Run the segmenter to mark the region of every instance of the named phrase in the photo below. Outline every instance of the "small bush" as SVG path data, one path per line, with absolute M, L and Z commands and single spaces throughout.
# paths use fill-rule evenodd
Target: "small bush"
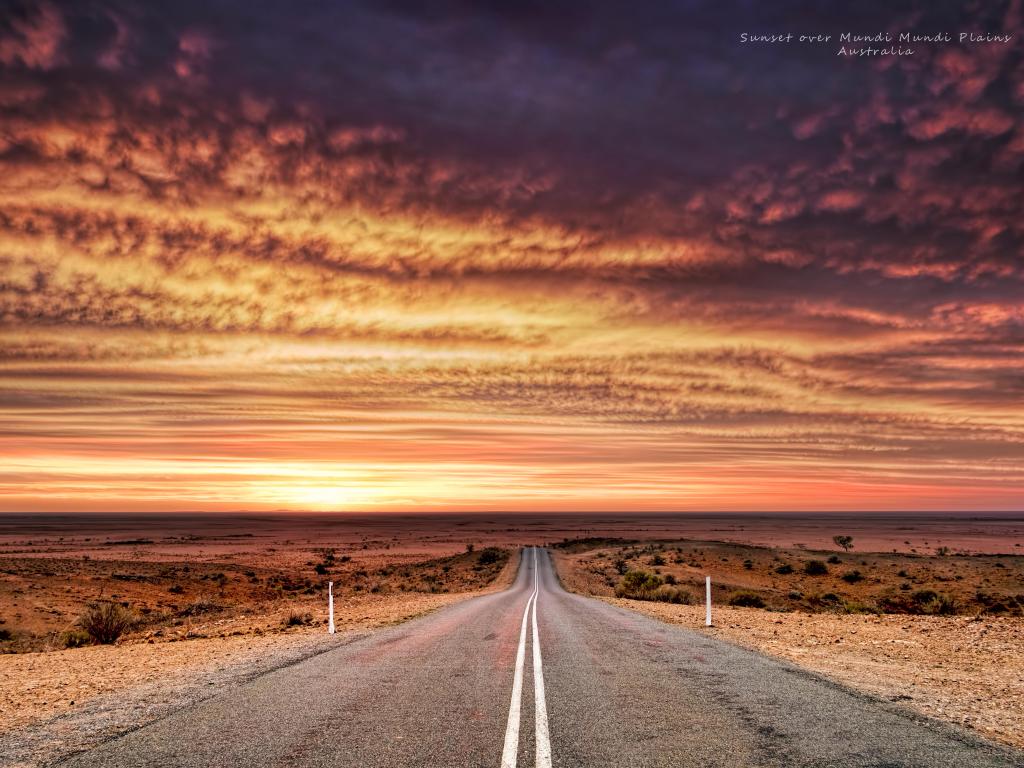
M 836 545 L 841 547 L 848 552 L 853 546 L 853 537 L 848 535 L 835 535 L 832 540 Z
M 619 582 L 615 589 L 616 596 L 633 599 L 648 600 L 655 599 L 654 594 L 664 583 L 661 577 L 646 571 L 636 570 L 627 572 Z
M 223 606 L 208 599 L 201 599 L 190 604 L 178 611 L 175 615 L 180 618 L 184 618 L 217 612 L 223 610 Z
M 171 586 L 168 590 L 169 593 L 174 594 L 183 594 L 184 590 L 183 586 L 179 584 L 176 584 Z
M 775 571 L 778 574 L 785 575 L 792 574 L 794 570 L 791 564 L 785 563 L 776 568 Z
M 852 584 L 862 581 L 864 577 L 859 570 L 853 570 L 842 574 L 841 578 L 846 582 Z
M 752 560 L 748 559 L 747 559 L 743 561 L 743 567 L 748 570 L 752 570 L 754 565 Z
M 654 592 L 652 599 L 657 601 L 675 604 L 692 604 L 693 600 L 692 595 L 685 589 L 663 585 Z
M 317 563 L 314 568 L 315 573 L 322 576 L 328 574 L 329 570 L 327 565 L 323 563 Z
M 951 615 L 956 613 L 957 609 L 957 605 L 954 599 L 948 595 L 938 594 L 930 600 L 924 603 L 919 603 L 922 612 L 927 614 L 942 615 Z
M 832 555 L 828 558 L 827 562 L 830 564 L 840 564 L 841 562 L 840 558 L 836 555 Z
M 91 604 L 79 617 L 78 622 L 83 631 L 97 644 L 112 644 L 131 628 L 134 623 L 134 618 L 130 610 L 117 603 Z
M 925 590 L 918 590 L 911 595 L 911 600 L 918 605 L 923 605 L 931 602 L 939 598 L 938 593 L 933 590 L 923 589 Z
M 61 645 L 65 648 L 78 648 L 87 645 L 91 642 L 91 637 L 85 631 L 78 629 L 74 629 L 63 632 L 60 638 Z
M 478 563 L 482 565 L 487 565 L 497 563 L 502 561 L 503 551 L 495 547 L 487 547 L 480 552 L 478 559 Z
M 652 556 L 649 562 L 651 566 L 664 566 L 666 562 L 664 556 L 657 554 Z
M 952 597 L 926 589 L 917 591 L 910 594 L 892 594 L 883 596 L 879 601 L 879 608 L 886 613 L 897 613 L 939 615 L 948 615 L 955 614 L 957 610 L 957 604 Z
M 292 610 L 283 622 L 285 627 L 298 626 L 303 626 L 311 624 L 313 620 L 310 613 L 301 614 Z
M 10 630 L 4 628 L 0 628 L 0 642 L 4 642 L 13 639 L 13 635 Z
M 805 563 L 804 568 L 805 574 L 815 576 L 828 574 L 829 570 L 825 562 L 818 560 L 810 560 Z
M 752 591 L 742 590 L 731 594 L 728 601 L 729 605 L 734 606 L 743 607 L 764 608 L 766 604 L 760 595 Z

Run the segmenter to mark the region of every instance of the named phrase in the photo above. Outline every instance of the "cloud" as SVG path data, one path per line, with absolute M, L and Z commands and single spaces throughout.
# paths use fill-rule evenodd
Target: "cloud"
M 835 505 L 886 505 L 876 488 L 894 485 L 893 508 L 949 495 L 949 506 L 969 504 L 977 487 L 995 507 L 1016 504 L 1024 428 L 1019 411 L 1024 222 L 1019 180 L 1018 60 L 1003 51 L 952 46 L 882 70 L 862 61 L 839 66 L 812 50 L 724 49 L 714 41 L 734 32 L 738 8 L 704 4 L 622 10 L 621 4 L 560 5 L 527 14 L 509 8 L 357 4 L 319 7 L 298 17 L 275 6 L 220 1 L 179 5 L 165 14 L 114 2 L 73 10 L 30 4 L 0 35 L 0 407 L 19 465 L 0 473 L 0 504 L 22 506 L 53 483 L 51 505 L 98 503 L 103 486 L 121 489 L 123 505 L 166 505 L 183 482 L 199 505 L 253 503 L 288 507 L 288 476 L 316 486 L 327 476 L 378 478 L 348 483 L 370 506 L 559 505 L 593 508 L 595 476 L 612 478 L 614 503 L 655 508 L 749 506 L 766 487 L 781 506 L 800 503 L 800 488 L 845 482 L 850 494 Z M 835 21 L 866 28 L 893 23 L 888 10 L 850 6 Z M 502 498 L 495 476 L 522 480 L 523 494 Z M 465 480 L 464 498 L 432 482 L 447 473 Z M 126 458 L 123 475 L 102 468 L 112 455 Z M 793 18 L 784 2 L 767 13 L 779 22 Z M 1000 10 L 991 25 L 1020 25 Z M 926 27 L 931 7 L 915 3 Z M 422 491 L 401 491 L 403 475 Z
M 32 8 L 22 15 L 10 17 L 7 33 L 0 33 L 0 63 L 8 67 L 20 65 L 28 69 L 51 70 L 63 62 L 62 48 L 67 32 L 62 14 L 53 4 L 46 2 Z

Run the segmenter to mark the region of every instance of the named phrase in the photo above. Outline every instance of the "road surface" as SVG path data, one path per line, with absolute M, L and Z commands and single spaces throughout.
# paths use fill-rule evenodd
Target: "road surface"
M 267 767 L 272 766 L 484 766 L 575 766 L 768 767 L 772 766 L 972 768 L 1024 765 L 1020 754 L 985 744 L 943 726 L 851 692 L 786 664 L 705 636 L 562 590 L 544 549 L 527 548 L 512 588 L 456 604 L 434 614 L 354 640 L 339 639 L 339 648 L 269 674 L 80 755 L 63 764 L 93 768 L 139 766 Z

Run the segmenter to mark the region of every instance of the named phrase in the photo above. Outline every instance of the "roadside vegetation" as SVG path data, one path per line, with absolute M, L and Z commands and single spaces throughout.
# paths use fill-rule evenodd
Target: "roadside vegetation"
M 692 596 L 687 590 L 674 586 L 674 578 L 669 581 L 656 574 L 641 570 L 636 570 L 625 573 L 615 588 L 616 596 L 640 600 L 649 600 L 680 604 L 689 604 L 693 602 Z
M 309 557 L 284 567 L 204 562 L 107 561 L 87 558 L 75 559 L 0 557 L 0 598 L 16 610 L 13 616 L 0 617 L 0 654 L 112 644 L 127 638 L 167 639 L 199 638 L 229 631 L 235 635 L 241 631 L 221 629 L 240 617 L 251 616 L 255 634 L 305 627 L 325 622 L 327 583 L 333 581 L 336 600 L 419 593 L 440 594 L 470 591 L 488 586 L 505 568 L 511 553 L 506 548 L 469 546 L 459 554 L 425 560 L 389 563 L 378 554 L 373 559 L 363 556 L 361 549 L 315 548 L 308 551 Z M 25 621 L 23 600 L 48 588 L 55 595 L 67 594 L 43 585 L 60 583 L 63 574 L 72 574 L 80 596 L 77 602 L 67 598 L 60 609 L 46 605 L 35 610 L 34 625 Z
M 632 542 L 604 539 L 566 540 L 553 546 L 571 561 L 578 590 L 636 600 L 688 603 L 703 600 L 704 577 L 711 574 L 714 603 L 776 611 L 929 615 L 993 615 L 1024 616 L 1024 558 L 1020 555 L 961 555 L 939 546 L 933 555 L 898 553 L 855 553 L 851 536 L 836 536 L 833 541 L 842 552 L 814 551 L 799 548 L 777 549 L 719 542 L 695 541 Z

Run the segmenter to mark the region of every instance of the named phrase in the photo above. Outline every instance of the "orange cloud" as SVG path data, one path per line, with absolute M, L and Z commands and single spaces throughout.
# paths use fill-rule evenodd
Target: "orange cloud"
M 739 142 L 720 138 L 681 152 L 676 123 L 640 134 L 631 120 L 658 110 L 601 110 L 604 98 L 633 99 L 644 89 L 607 87 L 577 115 L 597 62 L 566 54 L 558 81 L 532 80 L 532 92 L 504 68 L 529 76 L 529 40 L 507 44 L 501 66 L 475 70 L 480 82 L 450 86 L 437 106 L 433 86 L 402 67 L 359 91 L 359 69 L 336 70 L 355 92 L 341 107 L 299 82 L 238 78 L 284 42 L 246 41 L 195 8 L 182 28 L 155 29 L 142 12 L 76 39 L 75 16 L 45 4 L 10 23 L 0 50 L 0 410 L 0 508 L 753 509 L 1014 508 L 1024 489 L 1019 245 L 1024 239 L 1017 165 L 1020 128 L 1003 106 L 985 101 L 991 84 L 1008 82 L 1010 59 L 975 59 L 966 50 L 868 80 L 851 102 L 801 105 L 788 89 L 762 110 L 737 75 L 719 97 L 749 100 L 753 113 Z M 434 79 L 460 69 L 445 25 L 423 29 Z M 513 131 L 487 121 L 514 102 Z M 579 153 L 560 131 L 582 143 L 593 133 L 599 152 Z M 693 102 L 706 115 L 729 121 L 732 111 Z M 702 87 L 718 87 L 717 73 L 696 68 Z

